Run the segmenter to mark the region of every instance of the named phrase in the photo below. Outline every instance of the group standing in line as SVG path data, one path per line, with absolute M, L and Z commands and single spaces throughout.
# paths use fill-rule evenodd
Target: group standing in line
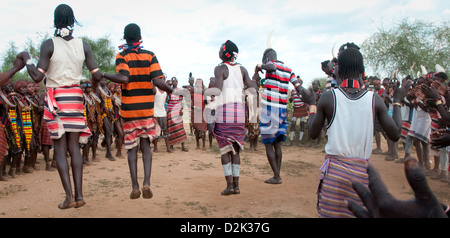
M 292 143 L 296 120 L 300 118 L 300 142 L 307 127 L 308 138 L 320 140 L 321 134 L 326 130 L 325 161 L 320 171 L 317 208 L 320 217 L 354 217 L 356 209 L 363 206 L 367 200 L 352 186 L 352 182 L 369 185 L 371 176 L 367 171 L 371 154 L 380 152 L 378 147 L 373 152 L 373 139 L 379 131 L 388 140 L 389 160 L 396 157 L 396 142 L 404 135 L 405 150 L 415 146 L 420 164 L 433 177 L 448 182 L 448 151 L 444 148 L 450 145 L 446 128 L 450 121 L 445 101 L 449 95 L 445 82 L 448 78 L 444 72 L 425 73 L 416 79 L 406 77 L 401 86 L 396 77 L 389 79 L 382 94 L 375 87 L 373 91 L 364 70 L 363 58 L 358 46 L 350 42 L 340 47 L 338 57 L 322 63 L 322 69 L 328 77 L 326 89 L 322 91 L 318 82 L 314 82 L 310 90 L 304 88 L 301 79 L 283 62 L 279 60 L 275 49 L 269 48 L 262 53 L 262 64 L 257 64 L 251 79 L 245 67 L 237 62 L 239 50 L 235 43 L 228 40 L 219 47 L 219 57 L 222 62 L 214 69 L 214 77 L 206 89 L 201 78 L 186 87 L 179 88 L 176 77 L 167 81 L 154 52 L 142 48 L 141 28 L 134 22 L 125 26 L 123 39 L 127 40 L 116 57 L 116 73 L 100 72 L 88 42 L 72 36 L 74 26 L 77 22 L 70 6 L 61 3 L 54 11 L 55 36 L 43 42 L 38 63 L 34 64 L 27 52 L 20 53 L 14 61 L 13 67 L 0 75 L 3 129 L 0 136 L 0 155 L 0 162 L 6 158 L 11 161 L 10 176 L 19 170 L 23 153 L 25 159 L 21 170 L 27 173 L 36 162 L 37 152 L 41 146 L 49 171 L 53 160 L 56 165 L 66 196 L 58 206 L 61 210 L 85 205 L 82 186 L 83 164 L 89 164 L 89 152 L 91 148 L 94 161 L 98 140 L 102 136 L 108 160 L 115 160 L 111 152 L 114 138 L 117 150 L 116 156 L 121 156 L 122 147 L 126 150 L 132 185 L 130 199 L 152 198 L 153 193 L 151 189 L 152 153 L 150 145 L 153 141 L 156 152 L 158 139 L 164 139 L 167 152 L 173 152 L 173 144 L 180 143 L 182 151 L 188 151 L 184 144 L 187 138 L 183 123 L 183 99 L 190 100 L 190 118 L 199 149 L 201 140 L 205 149 L 206 131 L 215 138 L 220 149 L 221 161 L 226 183 L 222 195 L 240 194 L 239 182 L 241 159 L 245 137 L 251 131 L 252 143 L 260 134 L 273 175 L 264 183 L 281 184 L 282 143 L 287 139 L 289 90 L 290 83 L 294 88 L 292 99 L 294 109 L 289 137 Z M 25 66 L 33 82 L 19 81 L 12 85 L 11 77 Z M 142 152 L 144 179 L 141 187 L 137 174 L 138 150 Z M 82 67 L 85 63 L 93 78 L 87 81 L 82 80 Z M 430 170 L 428 157 L 431 150 L 435 150 L 435 168 Z M 38 93 L 41 80 L 46 84 L 45 96 Z M 51 145 L 54 149 L 54 158 L 50 159 L 48 151 Z M 402 113 L 405 104 L 411 111 Z M 3 161 L 1 179 L 4 175 L 5 165 Z M 259 72 L 264 72 L 264 79 L 260 78 Z M 70 167 L 66 158 L 70 156 Z M 380 82 L 373 79 L 373 85 Z M 207 107 L 214 101 L 214 107 Z M 73 180 L 73 190 L 70 175 Z

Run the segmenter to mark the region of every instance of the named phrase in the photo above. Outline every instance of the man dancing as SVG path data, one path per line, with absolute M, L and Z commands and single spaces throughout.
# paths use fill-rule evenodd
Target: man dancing
M 243 149 L 244 138 L 245 134 L 245 109 L 243 100 L 244 98 L 244 84 L 248 87 L 254 88 L 256 94 L 258 89 L 255 83 L 249 78 L 247 70 L 241 65 L 236 62 L 236 58 L 238 53 L 238 47 L 232 41 L 228 40 L 220 46 L 219 56 L 222 61 L 214 70 L 215 78 L 215 82 L 214 87 L 220 90 L 220 94 L 216 95 L 217 105 L 215 122 L 213 130 L 215 137 L 220 148 L 221 158 L 221 162 L 224 172 L 227 185 L 226 189 L 221 192 L 222 195 L 239 194 L 240 153 Z
M 339 88 L 329 90 L 323 93 L 316 108 L 315 99 L 306 90 L 302 90 L 302 95 L 310 104 L 310 119 L 308 123 L 309 135 L 313 138 L 318 137 L 322 129 L 325 119 L 330 122 L 327 127 L 328 135 L 328 141 L 325 147 L 326 159 L 322 167 L 318 189 L 318 199 L 317 208 L 320 217 L 355 217 L 347 208 L 345 200 L 352 199 L 362 205 L 361 200 L 351 186 L 351 181 L 359 181 L 364 184 L 368 185 L 367 164 L 372 153 L 373 141 L 373 119 L 377 118 L 388 137 L 395 141 L 399 140 L 402 127 L 400 111 L 400 101 L 406 94 L 407 86 L 400 89 L 396 86 L 394 93 L 394 104 L 393 117 L 389 116 L 386 107 L 380 97 L 375 93 L 361 88 L 362 83 L 361 76 L 364 72 L 363 56 L 356 48 L 347 48 L 340 53 L 338 59 L 339 68 L 338 81 L 342 81 Z
M 253 78 L 254 81 L 261 81 L 258 72 L 264 70 L 266 73 L 265 77 L 264 90 L 261 99 L 261 105 L 260 130 L 262 141 L 265 146 L 268 160 L 274 174 L 275 175 L 264 182 L 271 184 L 282 184 L 280 173 L 282 158 L 282 149 L 281 144 L 286 138 L 286 132 L 288 124 L 287 117 L 287 96 L 289 83 L 292 83 L 298 92 L 301 87 L 301 83 L 297 79 L 291 69 L 282 62 L 277 59 L 277 55 L 274 49 L 270 48 L 263 53 L 262 64 L 257 64 Z
M 116 59 L 116 74 L 103 73 L 103 77 L 117 83 L 122 83 L 121 112 L 121 116 L 123 120 L 124 142 L 124 148 L 128 150 L 128 163 L 131 175 L 132 189 L 130 196 L 131 199 L 136 199 L 140 197 L 141 193 L 139 186 L 137 172 L 137 157 L 138 149 L 142 150 L 142 156 L 144 167 L 144 178 L 142 192 L 143 197 L 148 199 L 154 197 L 150 187 L 150 182 L 152 162 L 152 154 L 150 146 L 151 141 L 156 135 L 154 116 L 154 96 L 153 89 L 154 85 L 160 89 L 170 93 L 176 93 L 164 82 L 164 75 L 161 69 L 158 61 L 154 53 L 150 51 L 142 49 L 141 42 L 142 37 L 140 28 L 137 24 L 131 23 L 126 26 L 124 30 L 124 39 L 128 42 L 120 47 L 122 51 L 117 54 Z

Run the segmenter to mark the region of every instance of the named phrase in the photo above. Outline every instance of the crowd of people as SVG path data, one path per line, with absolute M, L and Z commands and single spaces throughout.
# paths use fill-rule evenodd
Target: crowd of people
M 106 150 L 106 158 L 112 161 L 122 156 L 122 149 L 126 150 L 132 185 L 131 199 L 151 198 L 150 179 L 152 163 L 151 143 L 155 152 L 159 152 L 158 143 L 164 141 L 167 153 L 173 153 L 175 144 L 181 144 L 181 151 L 190 151 L 185 145 L 187 138 L 183 119 L 189 118 L 190 131 L 195 137 L 197 149 L 205 150 L 207 138 L 211 148 L 214 138 L 219 146 L 226 185 L 221 195 L 239 194 L 240 155 L 243 150 L 245 140 L 250 141 L 250 148 L 256 150 L 260 140 L 265 147 L 268 162 L 274 175 L 263 182 L 271 184 L 282 184 L 282 143 L 291 147 L 296 139 L 301 147 L 306 133 L 310 144 L 315 139 L 315 146 L 320 147 L 322 138 L 326 140 L 324 164 L 321 168 L 317 208 L 320 217 L 379 216 L 363 195 L 364 187 L 374 188 L 376 173 L 368 164 L 372 154 L 383 153 L 387 159 L 410 166 L 411 149 L 415 147 L 419 165 L 431 179 L 438 179 L 448 184 L 448 157 L 450 142 L 450 131 L 446 129 L 450 121 L 450 115 L 447 105 L 450 95 L 445 70 L 423 72 L 415 77 L 411 74 L 398 81 L 396 73 L 384 79 L 366 76 L 362 56 L 357 45 L 348 43 L 341 46 L 337 57 L 320 63 L 327 80 L 323 88 L 316 79 L 308 90 L 303 85 L 303 81 L 283 62 L 279 60 L 275 49 L 269 48 L 263 52 L 261 64 L 256 64 L 252 78 L 245 67 L 237 62 L 239 50 L 234 42 L 228 40 L 219 47 L 220 62 L 208 83 L 189 75 L 189 85 L 179 87 L 177 77 L 167 78 L 162 70 L 154 52 L 142 48 L 141 28 L 133 22 L 124 28 L 125 43 L 116 57 L 116 73 L 101 72 L 93 58 L 89 44 L 72 36 L 75 18 L 71 7 L 62 3 L 55 10 L 55 36 L 42 44 L 39 61 L 35 66 L 27 52 L 20 53 L 15 60 L 12 68 L 0 74 L 1 117 L 4 130 L 0 130 L 0 181 L 21 173 L 31 173 L 35 167 L 38 153 L 42 153 L 48 170 L 58 169 L 67 198 L 57 207 L 64 209 L 83 206 L 82 177 L 83 166 L 97 160 L 96 153 L 99 142 Z M 138 150 L 142 153 L 144 165 L 144 179 L 141 190 L 137 174 Z M 11 81 L 12 76 L 25 66 L 33 81 Z M 83 62 L 92 74 L 92 79 L 83 80 L 81 74 Z M 435 216 L 441 216 L 448 207 L 434 201 L 433 206 L 439 204 Z M 398 140 L 404 145 L 405 158 L 398 158 Z M 381 152 L 381 135 L 386 139 L 388 151 Z M 71 164 L 75 194 L 70 181 L 68 160 Z M 188 105 L 188 117 L 183 116 L 184 102 Z M 414 209 L 408 213 L 395 215 L 414 216 Z M 298 122 L 299 126 L 298 138 L 294 138 Z M 383 215 L 395 212 L 385 208 Z M 435 161 L 430 169 L 430 155 Z M 111 153 L 115 144 L 116 154 Z M 363 204 L 370 210 L 364 211 Z M 49 151 L 54 149 L 52 158 Z M 376 146 L 373 151 L 374 137 Z

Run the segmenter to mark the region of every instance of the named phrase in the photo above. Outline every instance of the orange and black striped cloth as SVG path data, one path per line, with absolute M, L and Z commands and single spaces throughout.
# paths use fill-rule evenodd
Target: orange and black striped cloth
M 152 80 L 164 76 L 157 59 L 153 52 L 142 49 L 136 50 L 125 50 L 117 54 L 116 59 L 116 72 L 129 77 L 129 83 L 122 85 L 121 111 L 121 115 L 124 121 L 128 121 L 133 120 L 153 117 L 154 100 L 153 85 Z
M 127 49 L 117 54 L 116 59 L 116 72 L 128 77 L 130 81 L 126 84 L 122 84 L 122 92 L 120 114 L 123 120 L 124 138 L 124 149 L 130 149 L 138 145 L 141 138 L 148 137 L 151 141 L 156 135 L 154 119 L 154 104 L 153 79 L 165 77 L 160 67 L 158 60 L 153 52 L 141 49 Z

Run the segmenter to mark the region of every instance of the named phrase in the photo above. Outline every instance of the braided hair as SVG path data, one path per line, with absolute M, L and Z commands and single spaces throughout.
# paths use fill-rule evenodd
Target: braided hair
M 347 48 L 341 52 L 338 58 L 339 72 L 338 71 L 339 77 L 343 80 L 349 78 L 358 78 L 362 76 L 364 74 L 365 70 L 363 61 L 363 57 L 360 51 L 356 48 Z
M 60 29 L 66 27 L 73 27 L 75 23 L 79 24 L 74 15 L 74 13 L 71 7 L 65 4 L 61 4 L 56 7 L 56 8 L 54 12 L 54 27 L 58 29 Z

